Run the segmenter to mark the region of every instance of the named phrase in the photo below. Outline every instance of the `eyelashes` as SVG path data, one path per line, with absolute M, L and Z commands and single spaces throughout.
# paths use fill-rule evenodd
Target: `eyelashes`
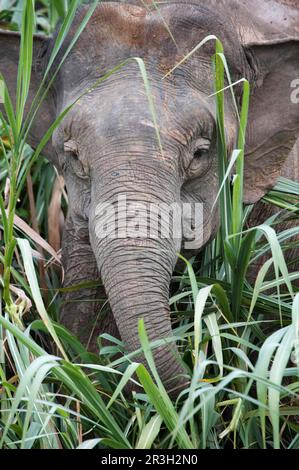
M 198 138 L 193 144 L 190 150 L 191 156 L 191 160 L 189 165 L 186 171 L 186 176 L 190 178 L 196 177 L 205 174 L 209 169 L 211 165 L 212 159 L 210 154 L 211 146 L 211 140 L 204 138 Z
M 206 157 L 210 150 L 211 142 L 209 139 L 204 138 L 200 138 L 196 140 L 193 146 L 193 154 L 194 158 L 199 160 L 200 159 L 204 157 Z
M 89 179 L 89 173 L 88 169 L 82 162 L 79 157 L 79 150 L 78 146 L 76 142 L 72 140 L 69 140 L 64 143 L 64 146 L 63 167 L 65 171 L 69 168 L 78 178 L 83 179 Z
M 207 156 L 209 152 L 209 148 L 198 148 L 194 153 L 193 155 L 196 160 L 199 160 Z
M 79 154 L 79 151 L 78 146 L 76 142 L 72 140 L 67 140 L 69 141 L 64 142 L 64 152 L 67 153 L 71 154 L 75 157 L 78 158 Z

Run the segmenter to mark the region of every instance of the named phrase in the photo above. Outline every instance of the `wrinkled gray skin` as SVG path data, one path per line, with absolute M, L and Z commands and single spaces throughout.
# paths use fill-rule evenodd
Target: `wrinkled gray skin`
M 215 34 L 222 40 L 233 80 L 245 77 L 251 81 L 252 92 L 246 155 L 244 202 L 251 203 L 258 201 L 275 183 L 298 136 L 299 106 L 291 103 L 291 82 L 299 76 L 298 55 L 299 21 L 297 2 L 257 0 L 238 2 L 232 0 L 172 3 L 160 6 L 160 13 L 140 7 L 107 3 L 99 6 L 64 65 L 31 134 L 31 145 L 35 144 L 55 117 L 101 76 L 128 57 L 143 57 L 150 79 L 163 151 L 162 156 L 138 65 L 133 59 L 75 105 L 54 135 L 52 145 L 47 146 L 47 155 L 64 175 L 69 197 L 69 209 L 63 241 L 63 263 L 65 271 L 65 287 L 101 278 L 104 289 L 84 289 L 80 292 L 65 294 L 62 309 L 62 322 L 84 342 L 93 346 L 98 333 L 105 331 L 121 337 L 129 352 L 139 348 L 138 319 L 143 318 L 151 341 L 172 336 L 168 301 L 171 276 L 184 240 L 164 239 L 99 239 L 96 234 L 97 219 L 96 208 L 99 203 L 115 204 L 118 196 L 125 193 L 128 201 L 154 203 L 202 202 L 204 206 L 204 226 L 201 240 L 197 245 L 197 251 L 214 236 L 218 225 L 218 210 L 212 208 L 217 192 L 216 132 L 214 99 L 209 97 L 213 92 L 211 57 L 214 52 L 214 41 L 210 42 L 187 60 L 167 78 L 161 79 L 179 60 L 208 34 Z M 179 360 L 175 342 L 158 347 L 154 352 L 157 369 L 168 390 L 176 394 L 187 381 L 186 371 Z M 18 44 L 16 35 L 0 34 L 0 69 L 12 89 L 15 82 Z M 237 122 L 230 93 L 226 95 L 226 129 L 229 152 L 236 144 Z M 36 37 L 35 51 L 36 63 L 32 84 L 31 95 L 36 91 L 42 68 L 52 46 L 48 43 L 46 55 L 44 41 Z M 98 300 L 107 294 L 111 310 L 100 316 L 101 306 Z M 83 20 L 84 8 L 77 16 L 73 30 Z

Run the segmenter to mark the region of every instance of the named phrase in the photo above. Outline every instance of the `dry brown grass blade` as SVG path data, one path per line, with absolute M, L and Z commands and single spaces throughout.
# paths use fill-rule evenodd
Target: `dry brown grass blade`
M 64 184 L 63 178 L 57 175 L 54 185 L 50 204 L 48 210 L 48 239 L 50 244 L 55 250 L 57 253 L 61 247 L 61 236 L 62 228 L 64 224 L 64 218 L 63 213 L 61 207 L 61 201 L 63 192 Z
M 6 208 L 8 206 L 10 191 L 10 180 L 11 179 L 7 178 L 5 183 L 4 194 L 4 204 Z
M 35 259 L 42 262 L 44 264 L 46 264 L 47 261 L 45 257 L 40 254 L 40 251 L 39 251 L 32 249 L 32 254 Z
M 27 187 L 27 191 L 29 200 L 30 214 L 31 224 L 34 231 L 38 234 L 40 234 L 38 225 L 36 209 L 35 199 L 34 195 L 33 184 L 30 171 L 26 178 Z M 39 270 L 41 286 L 44 289 L 46 289 L 45 270 L 43 261 L 39 259 L 38 263 L 39 267 Z M 42 258 L 44 257 L 43 248 L 37 245 L 37 249 L 40 254 Z
M 57 253 L 47 241 L 46 241 L 37 233 L 24 221 L 18 216 L 16 214 L 14 217 L 14 225 L 17 227 L 29 236 L 35 243 L 41 247 L 47 252 L 60 264 L 61 264 L 60 258 L 59 257 Z
M 25 292 L 21 289 L 16 287 L 16 286 L 10 284 L 10 286 L 9 287 L 11 292 L 17 297 L 14 304 L 19 305 L 23 304 L 22 308 L 22 312 L 23 314 L 28 312 L 31 308 L 32 307 L 32 303 L 30 299 L 26 296 Z

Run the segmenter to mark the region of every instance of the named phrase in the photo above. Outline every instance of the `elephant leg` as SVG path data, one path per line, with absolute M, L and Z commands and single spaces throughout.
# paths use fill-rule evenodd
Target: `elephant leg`
M 64 291 L 62 295 L 61 314 L 61 323 L 74 334 L 89 351 L 98 353 L 99 348 L 97 344 L 97 339 L 100 334 L 107 333 L 115 337 L 120 338 L 119 333 L 104 290 L 103 286 L 89 286 L 88 283 L 100 280 L 96 262 L 89 241 L 88 226 L 77 228 L 78 224 L 75 224 L 70 216 L 68 216 L 65 224 L 62 242 L 62 262 L 64 270 L 64 275 L 63 288 L 73 288 L 68 291 Z M 81 288 L 76 286 L 87 283 L 87 286 Z

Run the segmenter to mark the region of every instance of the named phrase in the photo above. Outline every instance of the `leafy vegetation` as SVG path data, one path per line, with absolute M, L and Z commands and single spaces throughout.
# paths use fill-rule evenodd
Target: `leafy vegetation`
M 112 346 L 101 348 L 98 356 L 90 354 L 58 321 L 60 276 L 59 255 L 47 242 L 51 237 L 48 216 L 55 189 L 56 172 L 41 156 L 43 147 L 61 118 L 54 124 L 35 151 L 24 143 L 30 121 L 23 119 L 31 71 L 32 34 L 37 29 L 50 34 L 59 18 L 63 21 L 54 52 L 70 25 L 78 1 L 49 1 L 29 2 L 1 0 L 1 27 L 21 30 L 22 38 L 16 108 L 13 109 L 7 89 L 3 83 L 6 117 L 1 114 L 1 247 L 0 251 L 2 311 L 0 317 L 0 448 L 91 448 L 95 446 L 109 448 L 180 448 L 184 449 L 227 448 L 299 448 L 299 391 L 298 368 L 299 342 L 299 296 L 296 284 L 299 274 L 286 264 L 284 254 L 291 238 L 299 232 L 298 227 L 276 234 L 274 225 L 287 211 L 293 219 L 298 220 L 298 184 L 282 178 L 276 188 L 264 198 L 265 203 L 281 208 L 279 213 L 258 227 L 248 228 L 247 223 L 252 207 L 242 207 L 244 144 L 249 98 L 249 84 L 243 80 L 243 96 L 237 147 L 232 156 L 227 155 L 224 127 L 224 94 L 235 90 L 224 91 L 224 77 L 230 78 L 221 43 L 216 41 L 215 69 L 220 187 L 221 227 L 217 238 L 198 256 L 188 261 L 182 259 L 184 266 L 174 274 L 171 289 L 171 303 L 174 332 L 184 361 L 190 372 L 190 385 L 175 402 L 169 398 L 157 374 L 143 322 L 139 324 L 140 341 L 154 380 L 145 368 L 125 353 L 123 346 L 117 339 L 111 338 Z M 136 374 L 145 391 L 129 398 L 123 394 L 123 387 Z M 248 270 L 257 260 L 263 260 L 254 284 L 249 279 Z M 143 64 L 139 61 L 148 94 L 150 90 Z M 66 210 L 67 199 L 62 190 L 60 209 Z M 235 166 L 233 182 L 229 179 L 233 162 Z M 121 358 L 114 361 L 115 353 L 121 353 Z

